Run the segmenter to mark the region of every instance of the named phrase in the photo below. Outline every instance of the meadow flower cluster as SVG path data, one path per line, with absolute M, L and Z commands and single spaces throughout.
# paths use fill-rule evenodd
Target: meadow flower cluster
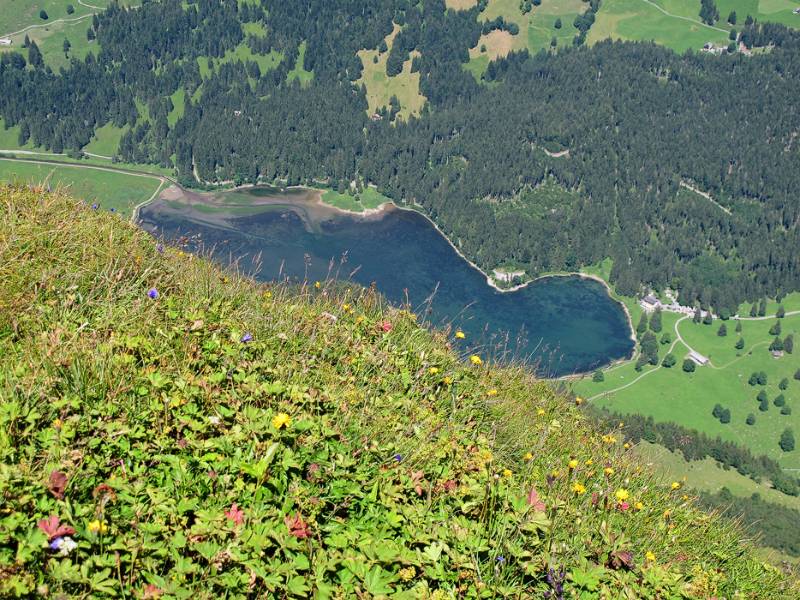
M 474 598 L 628 598 L 791 597 L 794 584 L 756 558 L 731 526 L 695 509 L 682 488 L 637 471 L 619 431 L 599 433 L 586 421 L 578 405 L 520 368 L 492 365 L 488 352 L 457 355 L 464 332 L 427 332 L 410 311 L 388 307 L 376 293 L 331 281 L 303 286 L 261 286 L 155 242 L 145 234 L 108 215 L 57 196 L 41 198 L 24 190 L 0 190 L 0 309 L 0 340 L 0 596 L 175 598 L 345 597 Z

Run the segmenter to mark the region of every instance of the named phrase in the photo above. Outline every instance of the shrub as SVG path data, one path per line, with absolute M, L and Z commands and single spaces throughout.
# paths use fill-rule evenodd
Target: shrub
M 692 373 L 695 371 L 696 367 L 695 362 L 688 358 L 684 360 L 682 367 L 683 371 L 687 373 Z
M 751 426 L 755 424 L 756 422 L 756 418 L 754 414 L 753 413 L 749 413 L 746 419 L 746 424 Z
M 717 332 L 718 337 L 723 337 L 727 336 L 727 328 L 725 323 L 722 323 L 719 328 Z
M 593 374 L 592 378 L 593 382 L 600 383 L 598 382 L 603 382 L 605 378 L 602 370 L 596 370 Z
M 792 429 L 788 428 L 785 429 L 780 438 L 779 445 L 781 449 L 785 452 L 792 452 L 795 448 L 795 440 Z
M 745 343 L 744 339 L 740 337 L 737 341 L 735 345 L 735 349 L 740 350 L 744 348 L 745 344 Z
M 43 9 L 41 11 L 40 9 L 39 15 L 40 19 L 44 20 L 48 20 L 49 17 L 47 12 Z
M 677 361 L 676 357 L 671 353 L 667 353 L 664 358 L 662 362 L 662 366 L 669 368 L 673 367 Z
M 789 382 L 788 378 L 782 378 L 780 382 L 778 388 L 783 391 L 787 390 L 789 383 Z
M 787 405 L 782 407 L 781 411 L 780 411 L 782 415 L 787 415 L 787 416 L 792 414 L 792 412 L 791 408 Z
M 783 394 L 778 394 L 773 401 L 773 404 L 777 407 L 781 407 L 785 405 L 785 398 Z

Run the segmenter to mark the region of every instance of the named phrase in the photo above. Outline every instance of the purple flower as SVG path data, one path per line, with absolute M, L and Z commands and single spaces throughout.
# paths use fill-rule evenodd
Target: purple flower
M 253 337 L 251 333 L 247 332 L 242 336 L 240 342 L 245 343 L 252 341 Z
M 91 205 L 91 209 L 93 210 L 97 210 L 99 207 L 100 206 L 96 203 L 94 203 Z
M 51 541 L 49 545 L 50 549 L 54 551 L 58 551 L 60 548 L 63 542 L 64 541 L 62 537 L 57 537 Z
M 504 556 L 501 555 L 496 557 L 496 561 L 501 564 L 505 562 L 505 560 Z
M 400 462 L 403 460 L 403 456 L 402 455 L 398 453 L 399 454 L 395 454 L 393 457 L 394 460 L 399 463 Z
M 147 293 L 148 297 L 154 300 L 158 298 L 159 294 L 156 288 L 151 288 Z
M 110 212 L 114 213 L 115 211 L 116 213 L 116 209 L 112 207 L 111 209 L 110 207 Z
M 163 254 L 164 250 L 164 248 L 163 244 L 159 243 L 158 243 L 156 247 L 157 252 L 161 254 Z

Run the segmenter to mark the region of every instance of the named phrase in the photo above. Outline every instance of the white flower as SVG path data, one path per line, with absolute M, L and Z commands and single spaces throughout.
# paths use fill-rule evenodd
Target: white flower
M 66 556 L 72 551 L 77 548 L 77 544 L 72 538 L 68 537 L 64 537 L 61 542 L 58 549 L 61 556 Z
M 216 426 L 217 425 L 220 423 L 220 418 L 217 416 L 211 416 L 207 418 L 209 419 L 208 420 L 211 424 Z

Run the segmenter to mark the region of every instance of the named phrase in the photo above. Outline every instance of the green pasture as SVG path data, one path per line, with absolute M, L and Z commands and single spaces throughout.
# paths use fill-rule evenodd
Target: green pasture
M 341 209 L 356 212 L 362 212 L 369 209 L 374 209 L 378 207 L 382 204 L 391 200 L 372 187 L 365 187 L 363 191 L 357 194 L 351 194 L 349 193 L 341 194 L 334 190 L 328 190 L 323 194 L 322 200 L 326 203 Z
M 150 197 L 161 183 L 154 177 L 146 177 L 114 172 L 83 168 L 68 165 L 58 166 L 53 165 L 28 163 L 0 158 L 0 181 L 33 185 L 48 184 L 52 189 L 61 188 L 65 189 L 72 195 L 89 203 L 97 202 L 101 209 L 109 210 L 113 208 L 123 216 L 129 216 L 134 206 Z

